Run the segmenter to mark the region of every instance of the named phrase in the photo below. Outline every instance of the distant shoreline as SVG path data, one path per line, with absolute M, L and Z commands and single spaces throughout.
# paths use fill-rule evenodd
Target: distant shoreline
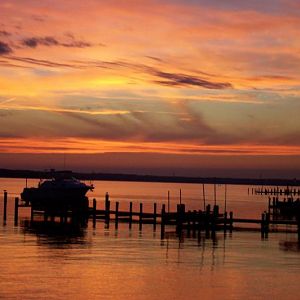
M 94 173 L 72 172 L 72 176 L 81 180 L 94 180 L 117 181 L 146 182 L 176 183 L 207 184 L 223 184 L 246 185 L 276 186 L 300 186 L 300 179 L 274 179 L 266 178 L 262 179 L 246 178 L 232 178 L 210 177 L 195 177 L 173 176 L 138 175 L 136 174 L 121 174 L 99 173 Z M 51 178 L 53 173 L 46 171 L 20 170 L 0 169 L 0 178 L 34 178 L 38 179 L 43 178 Z

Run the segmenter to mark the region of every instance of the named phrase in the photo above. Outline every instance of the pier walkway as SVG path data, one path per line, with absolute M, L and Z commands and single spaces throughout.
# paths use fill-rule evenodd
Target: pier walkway
M 15 198 L 14 213 L 14 223 L 18 224 L 19 209 L 25 207 L 30 208 L 30 215 L 32 222 L 36 216 L 42 216 L 45 222 L 54 221 L 58 218 L 60 222 L 72 222 L 84 219 L 87 220 L 91 219 L 95 227 L 97 220 L 103 220 L 108 228 L 113 221 L 115 228 L 118 228 L 118 224 L 122 222 L 128 223 L 130 229 L 133 224 L 138 224 L 141 231 L 143 224 L 152 224 L 155 231 L 158 224 L 161 230 L 161 237 L 163 238 L 167 228 L 174 228 L 179 235 L 183 230 L 189 231 L 202 231 L 214 233 L 218 231 L 251 230 L 259 230 L 262 237 L 267 237 L 269 232 L 289 231 L 297 233 L 300 242 L 300 218 L 286 219 L 271 218 L 270 209 L 270 202 L 269 205 L 269 212 L 263 212 L 260 218 L 256 219 L 236 218 L 232 212 L 220 213 L 218 205 L 211 206 L 207 205 L 205 211 L 199 210 L 186 210 L 185 204 L 177 204 L 177 210 L 173 212 L 167 211 L 164 203 L 159 209 L 157 203 L 153 203 L 153 212 L 144 212 L 144 208 L 143 203 L 139 203 L 139 211 L 133 211 L 133 202 L 129 203 L 128 210 L 119 210 L 119 201 L 112 203 L 109 199 L 108 193 L 106 193 L 102 209 L 97 208 L 97 202 L 94 198 L 92 202 L 92 207 L 88 207 L 85 212 L 71 211 L 50 211 L 33 209 L 30 205 L 22 202 L 19 198 Z M 3 220 L 6 224 L 7 214 L 7 193 L 5 190 L 4 195 Z

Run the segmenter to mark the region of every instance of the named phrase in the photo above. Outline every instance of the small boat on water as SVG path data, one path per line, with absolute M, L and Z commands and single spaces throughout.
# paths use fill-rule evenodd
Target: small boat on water
M 277 201 L 276 203 L 276 207 L 278 208 L 281 215 L 289 217 L 298 217 L 300 213 L 300 200 L 298 197 L 295 201 L 293 198 L 288 198 L 287 201 Z
M 89 190 L 93 190 L 93 185 L 88 185 L 72 177 L 70 173 L 67 174 L 63 173 L 56 173 L 52 179 L 42 180 L 39 182 L 38 187 L 25 187 L 21 195 L 22 200 L 26 203 L 30 204 L 34 209 L 51 209 L 53 210 L 81 208 L 86 206 L 88 200 L 86 194 Z

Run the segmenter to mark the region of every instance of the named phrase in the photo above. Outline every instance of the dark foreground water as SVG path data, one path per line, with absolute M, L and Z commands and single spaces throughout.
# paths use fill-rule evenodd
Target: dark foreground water
M 163 241 L 160 237 L 160 228 L 154 233 L 152 225 L 144 225 L 141 232 L 135 224 L 130 231 L 127 224 L 120 224 L 117 231 L 112 224 L 111 229 L 106 229 L 100 220 L 94 229 L 90 222 L 86 228 L 75 228 L 54 226 L 50 228 L 39 223 L 34 226 L 29 222 L 29 210 L 21 209 L 18 227 L 13 225 L 13 198 L 19 194 L 24 185 L 25 180 L 0 179 L 0 188 L 9 190 L 9 208 L 7 224 L 2 224 L 3 208 L 3 200 L 0 196 L 0 298 L 7 299 L 300 299 L 298 284 L 300 277 L 300 252 L 296 233 L 270 233 L 268 240 L 261 240 L 259 232 L 234 232 L 225 236 L 223 232 L 218 232 L 215 239 L 207 238 L 203 235 L 178 239 L 170 227 Z M 94 182 L 96 189 L 90 196 L 102 200 L 106 191 L 110 192 L 112 201 L 119 200 L 121 209 L 126 207 L 131 199 L 136 207 L 141 200 L 150 210 L 153 202 L 166 203 L 167 190 L 171 190 L 171 209 L 177 202 L 181 187 L 183 200 L 189 209 L 203 207 L 202 185 L 110 182 Z M 248 186 L 229 186 L 227 206 L 239 216 L 257 218 L 266 207 L 266 199 L 248 194 Z M 224 207 L 224 186 L 217 186 L 217 202 Z M 207 202 L 213 204 L 214 199 L 212 186 L 206 186 Z M 36 180 L 28 183 L 34 185 Z

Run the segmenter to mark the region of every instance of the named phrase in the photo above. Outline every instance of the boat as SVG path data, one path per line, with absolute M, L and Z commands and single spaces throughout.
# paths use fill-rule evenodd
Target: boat
M 88 198 L 86 197 L 86 193 L 94 189 L 93 185 L 88 185 L 76 179 L 69 174 L 61 173 L 57 173 L 53 178 L 39 181 L 38 187 L 25 187 L 21 194 L 21 198 L 26 204 L 30 204 L 33 209 L 52 210 L 62 210 L 86 208 L 88 205 Z
M 276 206 L 279 210 L 280 214 L 287 217 L 298 217 L 300 213 L 300 199 L 298 198 L 295 200 L 291 197 L 287 199 L 287 201 L 278 201 L 276 202 Z

